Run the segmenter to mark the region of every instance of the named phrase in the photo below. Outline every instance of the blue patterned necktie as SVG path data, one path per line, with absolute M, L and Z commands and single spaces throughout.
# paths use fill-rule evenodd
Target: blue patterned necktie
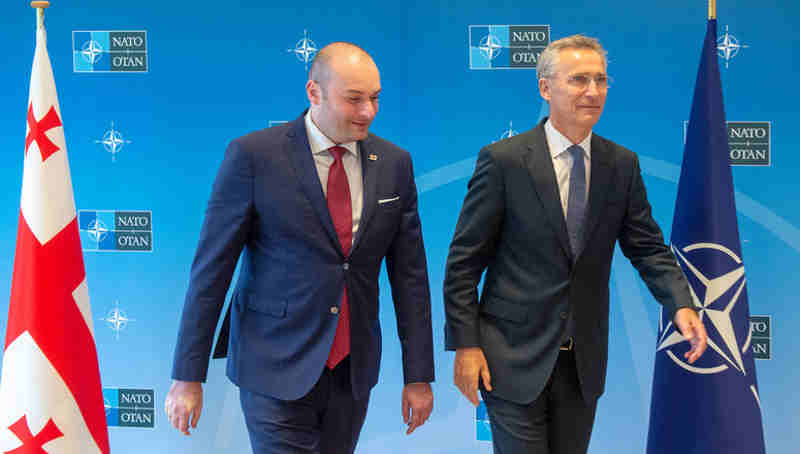
M 572 145 L 566 150 L 572 154 L 573 162 L 570 176 L 566 223 L 574 259 L 576 259 L 582 248 L 583 242 L 583 225 L 586 203 L 586 179 L 583 149 L 578 145 Z

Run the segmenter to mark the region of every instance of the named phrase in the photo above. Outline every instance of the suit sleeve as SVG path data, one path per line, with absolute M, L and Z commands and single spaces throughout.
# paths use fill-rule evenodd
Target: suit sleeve
M 473 176 L 468 184 L 468 189 L 449 250 L 443 287 L 446 319 L 445 332 L 445 349 L 452 350 L 480 345 L 478 321 L 479 311 L 478 284 L 484 271 L 494 256 L 502 228 L 504 213 L 504 185 L 500 167 L 493 156 L 490 148 L 486 147 L 480 151 Z
M 391 286 L 403 359 L 404 383 L 432 382 L 435 378 L 433 352 L 430 292 L 426 259 L 417 202 L 417 193 L 410 156 L 405 155 L 404 165 L 408 167 L 403 173 L 408 179 L 407 199 L 402 212 L 399 227 L 386 255 L 386 267 Z
M 646 190 L 641 175 L 638 159 L 634 154 L 633 168 L 626 213 L 618 239 L 622 251 L 635 267 L 655 298 L 667 309 L 671 320 L 678 308 L 693 307 L 687 281 L 672 252 L 664 243 L 663 234 L 651 214 L 651 207 L 647 199 Z
M 240 254 L 248 238 L 253 214 L 253 176 L 249 153 L 244 152 L 237 141 L 233 141 L 229 146 L 214 183 L 207 207 L 198 245 L 192 266 L 189 286 L 185 300 L 174 357 L 172 378 L 185 381 L 205 381 L 214 334 L 227 291 Z

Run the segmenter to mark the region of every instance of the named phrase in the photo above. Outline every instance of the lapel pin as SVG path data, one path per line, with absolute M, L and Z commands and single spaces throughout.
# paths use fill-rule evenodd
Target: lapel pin
M 368 157 L 369 160 L 372 161 L 377 161 L 378 158 L 376 154 L 369 154 Z

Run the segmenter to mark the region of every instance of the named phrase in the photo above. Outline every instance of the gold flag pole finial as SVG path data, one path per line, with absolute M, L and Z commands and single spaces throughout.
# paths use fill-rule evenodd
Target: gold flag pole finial
M 710 0 L 708 1 L 709 15 L 709 20 L 717 19 L 716 18 L 716 0 Z
M 44 28 L 44 10 L 50 6 L 50 1 L 31 1 L 31 7 L 37 10 L 37 28 Z

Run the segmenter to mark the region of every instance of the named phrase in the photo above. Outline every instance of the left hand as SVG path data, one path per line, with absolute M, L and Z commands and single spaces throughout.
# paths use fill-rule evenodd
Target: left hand
M 429 383 L 412 383 L 404 386 L 402 393 L 402 411 L 404 423 L 408 425 L 407 435 L 412 433 L 418 427 L 424 424 L 432 412 L 433 406 L 433 395 L 431 387 Z
M 707 346 L 707 334 L 703 324 L 694 310 L 690 308 L 682 308 L 675 312 L 674 322 L 683 336 L 688 340 L 691 345 L 691 349 L 684 354 L 684 356 L 690 364 L 695 362 L 703 353 Z

